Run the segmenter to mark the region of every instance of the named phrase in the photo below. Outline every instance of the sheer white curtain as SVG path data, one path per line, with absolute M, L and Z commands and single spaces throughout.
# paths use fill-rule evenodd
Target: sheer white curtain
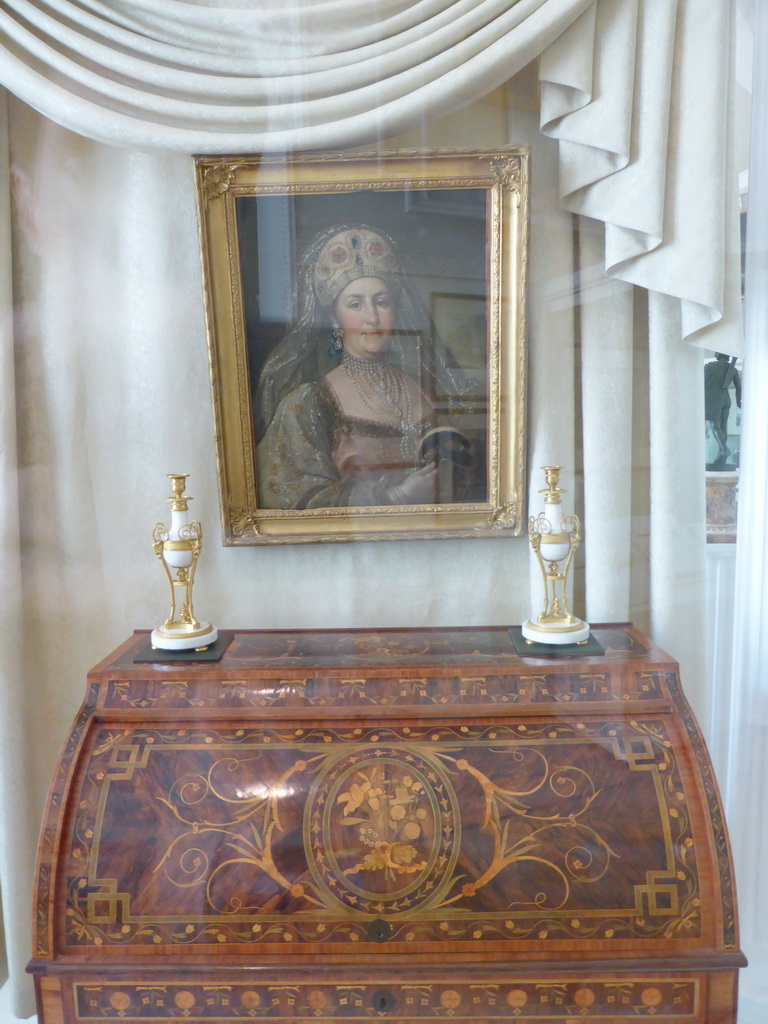
M 768 882 L 765 869 L 768 840 L 768 586 L 768 545 L 766 538 L 766 511 L 768 504 L 768 405 L 765 392 L 768 387 L 768 161 L 768 68 L 763 58 L 768 48 L 768 9 L 758 1 L 752 9 L 755 57 L 752 102 L 752 133 L 750 158 L 745 299 L 745 343 L 742 403 L 743 408 L 734 623 L 730 750 L 725 797 L 735 860 L 743 947 L 750 963 L 740 982 L 740 1024 L 764 1024 L 768 1002 L 768 939 L 765 926 L 765 909 L 768 904 Z
M 703 392 L 696 385 L 701 375 L 700 356 L 683 338 L 728 352 L 739 350 L 741 331 L 738 291 L 738 196 L 730 133 L 733 13 L 728 3 L 609 2 L 587 11 L 541 57 L 541 126 L 560 143 L 560 190 L 562 206 L 604 225 L 598 236 L 588 221 L 582 224 L 579 281 L 585 511 L 587 515 L 587 614 L 595 620 L 635 616 L 682 664 L 690 698 L 702 718 L 707 708 L 701 628 L 690 624 L 703 622 L 704 557 Z M 643 382 L 632 369 L 635 310 L 631 289 L 606 286 L 604 275 L 648 289 L 648 377 Z M 648 474 L 641 484 L 633 426 L 647 417 Z M 639 551 L 649 559 L 649 608 L 637 607 L 637 563 Z M 639 485 L 649 491 L 647 537 L 633 511 Z M 704 238 L 711 239 L 715 251 L 732 256 L 715 262 Z M 583 94 L 591 86 L 597 99 L 584 105 Z
M 14 949 L 14 922 L 27 920 L 30 914 L 29 889 L 24 880 L 29 870 L 30 857 L 34 856 L 34 829 L 28 821 L 28 789 L 22 780 L 27 779 L 32 752 L 25 742 L 28 707 L 22 681 L 21 660 L 22 642 L 21 565 L 17 455 L 17 415 L 14 358 L 14 335 L 12 282 L 7 108 L 4 90 L 0 102 L 0 378 L 0 546 L 1 572 L 8 582 L 0 618 L 0 643 L 7 654 L 0 690 L 0 722 L 2 726 L 2 743 L 7 752 L 0 758 L 0 791 L 7 795 L 0 803 L 0 838 L 3 842 L 0 857 L 0 891 L 8 949 Z M 22 967 L 23 949 L 18 949 L 15 965 L 17 978 Z M 17 1004 L 24 1010 L 30 1005 L 28 1000 Z
M 504 623 L 529 614 L 526 540 L 225 549 L 218 545 L 215 465 L 190 153 L 356 144 L 490 146 L 508 142 L 534 142 L 530 289 L 531 467 L 558 461 L 574 465 L 583 445 L 584 482 L 566 481 L 586 507 L 588 615 L 595 619 L 634 617 L 682 662 L 688 694 L 700 702 L 696 621 L 681 632 L 681 594 L 696 607 L 704 499 L 692 468 L 700 465 L 699 366 L 685 337 L 699 331 L 706 346 L 730 351 L 735 345 L 725 271 L 728 179 L 719 147 L 727 113 L 729 0 L 419 0 L 292 2 L 278 6 L 138 0 L 14 2 L 0 11 L 0 81 L 15 94 L 1 165 L 14 195 L 12 245 L 2 246 L 0 289 L 0 484 L 4 593 L 0 825 L 0 873 L 9 962 L 19 1016 L 34 1012 L 22 972 L 29 955 L 30 864 L 41 808 L 56 752 L 83 692 L 84 671 L 133 628 L 154 625 L 162 592 L 147 540 L 169 470 L 184 468 L 209 538 L 200 571 L 200 608 L 220 625 L 247 627 Z M 534 113 L 499 112 L 478 100 L 542 52 L 542 128 Z M 638 452 L 650 472 L 649 519 L 638 510 Z M 7 180 L 0 181 L 0 231 L 10 232 Z M 636 284 L 652 290 L 648 319 Z M 572 213 L 579 217 L 579 246 L 573 245 Z

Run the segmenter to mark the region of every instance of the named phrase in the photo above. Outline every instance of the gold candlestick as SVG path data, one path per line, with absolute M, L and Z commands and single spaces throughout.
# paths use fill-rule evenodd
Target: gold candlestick
M 170 588 L 170 613 L 161 626 L 151 632 L 152 647 L 171 650 L 204 649 L 217 639 L 218 630 L 209 623 L 197 620 L 194 613 L 192 595 L 195 572 L 202 545 L 202 528 L 199 521 L 190 521 L 188 503 L 192 499 L 184 495 L 188 474 L 168 474 L 174 496 L 167 499 L 171 504 L 171 524 L 169 529 L 159 522 L 153 529 L 153 544 L 155 553 L 162 563 Z
M 566 596 L 567 579 L 574 552 L 580 541 L 580 525 L 577 515 L 561 515 L 561 495 L 565 492 L 558 486 L 561 466 L 545 466 L 544 470 L 547 487 L 538 493 L 544 494 L 544 511 L 529 520 L 529 540 L 539 563 L 543 579 L 544 599 L 542 611 L 522 624 L 522 633 L 527 641 L 549 644 L 566 644 L 583 642 L 589 638 L 589 625 L 570 612 Z

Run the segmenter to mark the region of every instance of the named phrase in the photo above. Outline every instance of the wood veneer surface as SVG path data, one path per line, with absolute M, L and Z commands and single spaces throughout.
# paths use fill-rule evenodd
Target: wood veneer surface
M 676 663 L 630 626 L 610 625 L 593 630 L 607 651 L 604 657 L 528 658 L 517 655 L 505 628 L 410 630 L 236 632 L 220 663 L 136 663 L 145 634 L 135 634 L 89 673 L 84 704 L 62 752 L 41 833 L 33 960 L 42 1022 L 118 1019 L 344 1018 L 356 1017 L 621 1021 L 647 1016 L 677 1021 L 733 1020 L 739 951 L 731 860 L 717 787 L 701 735 L 680 689 Z

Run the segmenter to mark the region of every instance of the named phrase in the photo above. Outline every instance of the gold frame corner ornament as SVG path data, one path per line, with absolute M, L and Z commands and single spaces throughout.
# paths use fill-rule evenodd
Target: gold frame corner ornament
M 195 166 L 223 536 L 223 544 L 239 546 L 267 544 L 522 535 L 525 531 L 526 443 L 527 352 L 526 347 L 526 281 L 528 262 L 528 232 L 529 146 L 486 150 L 410 150 L 375 152 L 306 153 L 290 156 L 208 156 L 195 158 Z M 310 196 L 364 192 L 371 196 L 386 192 L 438 194 L 463 189 L 486 190 L 485 210 L 487 350 L 485 412 L 487 478 L 485 500 L 427 505 L 280 509 L 260 507 L 253 422 L 253 386 L 251 378 L 236 201 L 242 197 L 285 196 L 291 204 Z

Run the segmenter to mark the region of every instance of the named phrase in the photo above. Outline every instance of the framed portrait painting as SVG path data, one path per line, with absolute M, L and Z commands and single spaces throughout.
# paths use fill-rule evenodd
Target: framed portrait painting
M 519 147 L 491 151 L 412 151 L 196 158 L 196 169 L 224 543 L 236 545 L 520 534 L 524 518 L 526 395 L 525 290 L 527 243 L 528 152 Z

